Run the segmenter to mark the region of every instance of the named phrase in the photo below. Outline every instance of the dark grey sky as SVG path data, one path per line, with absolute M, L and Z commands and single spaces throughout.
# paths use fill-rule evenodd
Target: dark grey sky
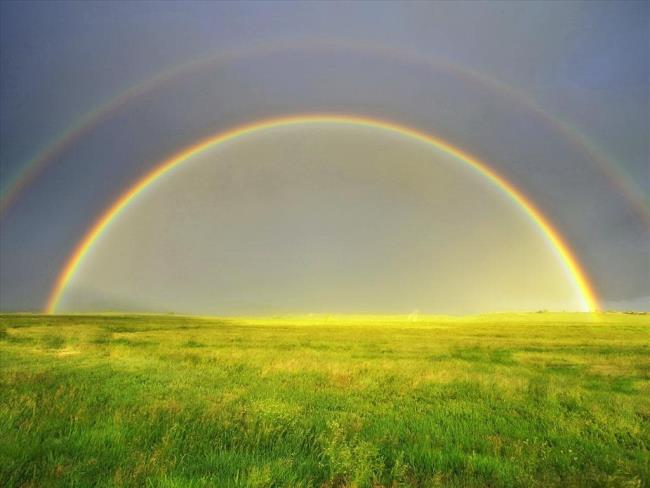
M 380 117 L 436 134 L 486 160 L 530 196 L 560 230 L 583 263 L 606 307 L 650 309 L 650 235 L 637 201 L 650 195 L 649 38 L 650 9 L 647 2 L 301 2 L 5 2 L 0 3 L 0 172 L 3 188 L 29 161 L 92 109 L 136 84 L 195 59 L 238 49 L 248 53 L 185 71 L 112 111 L 56 156 L 22 192 L 0 220 L 0 307 L 5 310 L 39 310 L 42 306 L 69 253 L 95 219 L 122 192 L 166 156 L 210 134 L 261 118 L 317 111 L 338 112 Z M 389 213 L 392 200 L 378 197 L 379 208 Z M 442 309 L 434 299 L 428 311 Z

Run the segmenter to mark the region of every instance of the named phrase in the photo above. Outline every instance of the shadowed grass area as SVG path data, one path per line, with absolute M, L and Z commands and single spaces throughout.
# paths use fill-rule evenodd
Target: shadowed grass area
M 639 486 L 650 483 L 649 451 L 650 393 L 650 316 L 615 314 L 548 314 L 497 315 L 460 318 L 422 317 L 324 317 L 214 319 L 167 316 L 66 316 L 0 315 L 0 481 L 2 486 L 313 486 Z

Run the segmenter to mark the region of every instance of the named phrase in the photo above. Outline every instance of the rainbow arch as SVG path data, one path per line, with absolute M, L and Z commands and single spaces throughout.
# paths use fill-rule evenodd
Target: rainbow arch
M 499 79 L 443 59 L 433 59 L 417 53 L 372 44 L 344 41 L 311 39 L 297 44 L 293 42 L 276 42 L 250 45 L 242 48 L 222 49 L 216 54 L 212 53 L 166 69 L 151 77 L 133 85 L 101 103 L 75 121 L 73 125 L 63 131 L 29 161 L 14 175 L 10 175 L 0 191 L 0 220 L 25 188 L 56 158 L 97 125 L 133 100 L 148 93 L 186 73 L 190 73 L 215 63 L 233 61 L 247 56 L 266 55 L 276 52 L 289 51 L 305 51 L 317 49 L 352 50 L 373 55 L 382 56 L 452 73 L 508 98 L 535 114 L 575 147 L 591 162 L 595 163 L 613 185 L 619 189 L 630 205 L 646 226 L 650 227 L 650 199 L 625 171 L 601 149 L 575 127 L 547 111 L 535 100 Z
M 141 193 L 159 178 L 190 158 L 210 148 L 262 130 L 297 125 L 327 123 L 373 128 L 399 134 L 429 145 L 450 155 L 464 163 L 497 186 L 505 194 L 536 224 L 559 257 L 580 294 L 585 311 L 598 311 L 600 307 L 596 293 L 581 265 L 559 232 L 524 193 L 482 161 L 441 139 L 412 128 L 386 121 L 361 116 L 341 114 L 305 114 L 264 120 L 237 127 L 202 140 L 177 153 L 164 161 L 125 192 L 108 208 L 92 226 L 72 252 L 56 281 L 47 302 L 45 309 L 45 313 L 54 313 L 68 284 L 90 249 L 117 216 Z

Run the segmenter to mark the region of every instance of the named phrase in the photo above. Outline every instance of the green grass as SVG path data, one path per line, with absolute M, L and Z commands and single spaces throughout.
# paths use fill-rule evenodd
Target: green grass
M 650 482 L 650 315 L 524 314 L 458 318 L 320 317 L 261 319 L 218 319 L 165 316 L 66 316 L 0 315 L 0 486 L 279 486 L 302 487 L 367 486 L 504 486 L 648 486 Z

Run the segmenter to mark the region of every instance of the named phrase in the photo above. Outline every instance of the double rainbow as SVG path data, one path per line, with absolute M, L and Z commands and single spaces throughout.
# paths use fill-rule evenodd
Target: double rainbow
M 243 48 L 227 49 L 172 66 L 147 79 L 135 84 L 93 108 L 55 138 L 29 161 L 25 162 L 15 175 L 9 175 L 0 191 L 0 219 L 16 199 L 45 168 L 96 126 L 132 101 L 155 90 L 185 74 L 192 73 L 210 66 L 256 56 L 263 56 L 275 53 L 295 51 L 328 50 L 350 51 L 383 57 L 450 73 L 475 84 L 497 95 L 505 97 L 534 114 L 555 130 L 591 162 L 598 166 L 612 184 L 617 187 L 646 226 L 650 227 L 650 201 L 645 193 L 622 167 L 613 160 L 574 126 L 547 111 L 535 100 L 498 79 L 464 66 L 454 64 L 446 60 L 434 59 L 415 53 L 382 46 L 353 42 L 311 39 L 299 43 L 291 42 L 282 42 L 255 44 Z
M 334 114 L 309 114 L 277 118 L 254 122 L 210 137 L 198 142 L 167 159 L 135 184 L 111 205 L 95 223 L 73 251 L 57 280 L 46 305 L 46 313 L 54 313 L 68 284 L 93 245 L 116 217 L 141 193 L 158 179 L 190 158 L 210 148 L 259 131 L 275 128 L 299 125 L 327 123 L 372 128 L 396 133 L 428 145 L 452 156 L 464 163 L 491 182 L 513 201 L 536 225 L 541 231 L 549 244 L 557 254 L 580 294 L 584 311 L 599 311 L 599 304 L 594 290 L 579 262 L 559 232 L 525 195 L 511 183 L 482 161 L 438 138 L 414 129 L 386 121 L 359 116 Z

